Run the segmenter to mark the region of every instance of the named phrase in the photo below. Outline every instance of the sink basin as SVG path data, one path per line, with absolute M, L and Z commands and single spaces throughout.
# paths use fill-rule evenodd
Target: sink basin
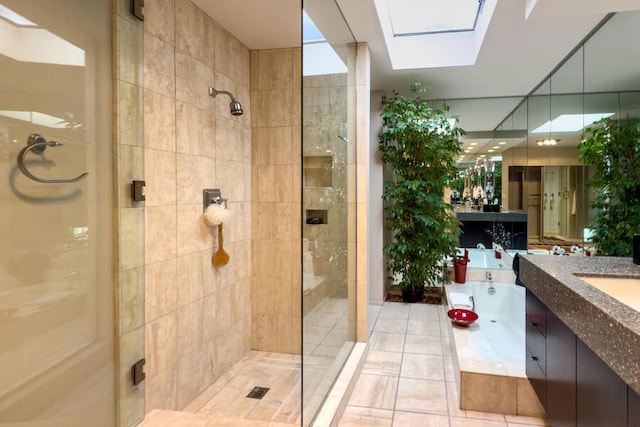
M 614 298 L 640 312 L 640 278 L 632 277 L 608 276 L 585 276 L 576 274 L 580 279 L 595 287 Z

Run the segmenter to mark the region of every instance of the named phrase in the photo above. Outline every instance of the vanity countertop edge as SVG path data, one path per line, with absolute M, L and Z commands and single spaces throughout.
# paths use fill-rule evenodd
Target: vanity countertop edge
M 519 275 L 523 283 L 590 348 L 635 391 L 640 394 L 640 312 L 626 305 L 582 280 L 575 274 L 587 276 L 614 276 L 640 278 L 640 266 L 633 264 L 632 258 L 531 255 L 525 255 L 521 258 Z

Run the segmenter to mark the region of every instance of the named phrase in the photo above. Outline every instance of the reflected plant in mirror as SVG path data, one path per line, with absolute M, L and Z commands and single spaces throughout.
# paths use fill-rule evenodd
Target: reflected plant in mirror
M 586 129 L 583 139 L 583 143 L 578 146 L 581 161 L 587 166 L 594 167 L 594 174 L 586 183 L 587 188 L 596 189 L 596 194 L 590 205 L 593 210 L 588 225 L 593 231 L 592 240 L 604 256 L 632 256 L 633 235 L 640 230 L 640 119 L 634 117 L 619 121 L 607 118 L 601 120 Z

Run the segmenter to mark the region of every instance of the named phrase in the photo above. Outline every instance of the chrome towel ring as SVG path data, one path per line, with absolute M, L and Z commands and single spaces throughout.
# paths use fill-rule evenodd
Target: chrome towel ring
M 45 179 L 39 178 L 32 174 L 26 167 L 24 159 L 27 153 L 31 151 L 36 154 L 42 154 L 47 146 L 54 147 L 58 147 L 63 145 L 62 143 L 54 141 L 47 141 L 41 134 L 34 133 L 29 136 L 27 146 L 21 149 L 17 157 L 17 165 L 23 174 L 34 181 L 47 184 L 68 183 L 73 183 L 81 180 L 87 177 L 90 173 L 86 172 L 74 178 L 68 179 Z

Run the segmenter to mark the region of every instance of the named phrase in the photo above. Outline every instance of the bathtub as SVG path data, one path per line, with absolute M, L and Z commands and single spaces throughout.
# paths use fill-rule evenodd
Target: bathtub
M 444 287 L 447 295 L 451 292 L 461 292 L 473 296 L 478 320 L 467 327 L 452 325 L 451 331 L 453 337 L 452 350 L 456 353 L 459 368 L 460 396 L 460 409 L 528 416 L 543 416 L 544 412 L 526 376 L 525 367 L 525 288 L 509 283 L 496 283 L 485 281 L 473 281 L 463 284 L 452 283 Z M 487 393 L 485 385 L 490 383 L 493 393 Z
M 496 258 L 494 250 L 488 249 L 468 249 L 469 262 L 466 267 L 471 268 L 494 269 L 496 270 L 511 269 L 511 257 L 506 257 L 503 254 L 501 258 Z M 464 248 L 457 248 L 457 255 L 462 256 L 464 255 Z

